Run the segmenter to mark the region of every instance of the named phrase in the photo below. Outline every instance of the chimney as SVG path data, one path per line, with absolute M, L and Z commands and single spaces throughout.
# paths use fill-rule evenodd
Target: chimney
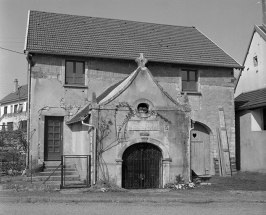
M 15 93 L 18 89 L 18 81 L 19 80 L 15 79 L 14 84 L 14 91 Z
M 262 14 L 263 16 L 262 21 L 265 28 L 266 26 L 266 0 L 262 0 Z

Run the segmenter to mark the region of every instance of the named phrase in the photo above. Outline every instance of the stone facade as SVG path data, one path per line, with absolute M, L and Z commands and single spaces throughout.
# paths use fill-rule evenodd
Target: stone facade
M 32 60 L 34 65 L 31 68 L 31 88 L 30 127 L 31 131 L 36 130 L 33 134 L 30 143 L 30 152 L 33 157 L 34 165 L 45 162 L 44 150 L 45 140 L 45 117 L 50 116 L 60 116 L 64 117 L 64 123 L 68 121 L 77 113 L 88 104 L 91 103 L 93 91 L 98 96 L 111 86 L 128 77 L 137 67 L 134 61 L 126 60 L 98 58 L 45 55 L 34 54 Z M 223 106 L 231 158 L 235 158 L 235 136 L 234 105 L 234 82 L 233 69 L 229 68 L 198 66 L 176 64 L 153 62 L 148 62 L 146 66 L 154 78 L 167 94 L 175 100 L 181 106 L 185 104 L 184 92 L 182 92 L 182 88 L 181 69 L 192 69 L 198 71 L 198 92 L 187 93 L 188 100 L 191 110 L 188 117 L 197 123 L 199 123 L 209 132 L 208 161 L 208 174 L 213 175 L 215 174 L 213 159 L 217 157 L 217 140 L 216 129 L 220 126 L 219 121 L 218 108 Z M 88 128 L 80 123 L 76 123 L 73 125 L 63 125 L 63 154 L 92 154 L 93 149 L 92 142 L 93 137 L 92 133 L 88 132 Z M 65 84 L 65 60 L 77 60 L 85 62 L 85 86 L 74 86 Z M 184 128 L 186 138 L 188 138 L 190 123 L 186 123 L 173 113 L 169 114 L 161 108 L 160 114 L 174 121 L 176 129 L 187 124 Z M 111 175 L 119 181 L 116 174 L 120 157 L 116 155 L 117 163 L 114 165 L 109 159 L 114 159 L 113 152 L 106 157 L 106 162 L 110 164 Z M 179 174 L 186 176 L 181 166 L 180 169 L 168 174 L 166 182 L 174 179 L 174 176 Z M 147 141 L 156 145 L 156 141 L 166 142 L 158 136 L 158 138 L 149 137 Z M 173 132 L 172 142 L 179 141 L 180 137 L 177 132 Z M 113 110 L 101 113 L 103 117 L 114 116 Z M 139 136 L 131 139 L 131 143 L 128 146 L 132 144 L 138 139 L 143 142 Z M 149 95 L 149 88 L 145 88 L 143 93 Z M 113 105 L 113 107 L 124 100 L 119 99 Z M 138 95 L 135 99 L 131 98 L 126 102 L 137 100 Z M 172 153 L 170 159 L 175 160 L 175 155 Z M 153 97 L 152 103 L 156 101 L 156 97 Z M 112 130 L 112 135 L 117 133 Z M 183 121 L 179 126 L 179 121 Z M 177 149 L 176 154 L 181 149 Z M 166 134 L 161 133 L 162 137 Z

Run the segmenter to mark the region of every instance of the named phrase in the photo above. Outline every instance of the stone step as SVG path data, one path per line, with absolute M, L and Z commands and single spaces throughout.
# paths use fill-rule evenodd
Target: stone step
M 65 177 L 65 181 L 79 181 L 80 178 L 79 175 L 66 175 Z M 47 176 L 38 176 L 40 175 L 32 177 L 32 180 L 33 181 L 37 182 L 38 181 L 44 181 L 49 177 Z M 61 181 L 61 176 L 56 176 L 52 175 L 48 180 L 49 181 Z M 29 176 L 27 179 L 29 182 L 31 179 Z
M 53 171 L 57 172 L 61 172 L 61 167 L 57 169 L 55 168 L 46 168 L 42 171 L 45 172 L 53 172 Z M 70 168 L 64 168 L 65 171 L 77 171 L 76 168 L 72 168 L 68 167 Z
M 61 176 L 61 170 L 57 171 L 54 172 L 52 171 L 47 171 L 41 172 L 40 171 L 39 176 L 48 176 L 52 174 L 52 176 Z M 64 171 L 64 174 L 67 175 L 78 175 L 78 170 L 77 172 L 74 168 L 74 170 L 68 170 Z

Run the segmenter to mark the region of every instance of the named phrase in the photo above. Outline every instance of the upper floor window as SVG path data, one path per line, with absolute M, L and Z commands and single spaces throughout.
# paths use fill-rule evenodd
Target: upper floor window
M 182 83 L 182 91 L 195 91 L 199 90 L 197 88 L 197 85 L 198 79 L 197 74 L 198 76 L 197 71 L 191 70 L 183 70 L 181 71 Z
M 5 106 L 4 109 L 4 114 L 7 114 L 7 106 Z
M 67 60 L 65 64 L 65 72 L 66 70 L 65 79 L 65 84 L 72 84 L 81 85 L 85 85 L 85 66 L 84 62 L 78 61 L 71 61 Z
M 19 105 L 14 105 L 14 113 L 17 113 L 18 108 L 17 110 L 18 106 Z
M 23 104 L 19 104 L 18 111 L 16 112 L 22 112 L 23 110 Z

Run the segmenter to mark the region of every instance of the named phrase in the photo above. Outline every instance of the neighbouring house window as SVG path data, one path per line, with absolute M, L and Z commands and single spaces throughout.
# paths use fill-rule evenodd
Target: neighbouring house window
M 13 122 L 8 122 L 7 125 L 7 130 L 9 131 L 13 131 Z
M 195 91 L 199 90 L 197 88 L 197 82 L 198 78 L 197 75 L 197 71 L 191 70 L 183 70 L 181 71 L 182 83 L 182 91 Z
M 28 131 L 27 130 L 27 121 L 25 120 L 21 121 L 20 120 L 19 129 L 22 130 L 24 132 Z
M 19 105 L 14 105 L 14 113 L 17 113 L 18 108 L 17 110 L 18 106 Z
M 2 131 L 3 131 L 7 130 L 5 128 L 5 123 L 3 123 L 2 126 Z
M 5 106 L 4 109 L 4 114 L 7 114 L 7 106 Z
M 253 57 L 253 62 L 255 67 L 258 66 L 258 57 L 256 56 Z
M 85 64 L 84 62 L 76 61 L 66 61 L 65 66 L 65 72 L 66 70 L 65 79 L 65 84 L 72 84 L 81 85 L 85 85 Z
M 16 112 L 22 112 L 23 110 L 23 104 L 19 104 L 18 111 Z

